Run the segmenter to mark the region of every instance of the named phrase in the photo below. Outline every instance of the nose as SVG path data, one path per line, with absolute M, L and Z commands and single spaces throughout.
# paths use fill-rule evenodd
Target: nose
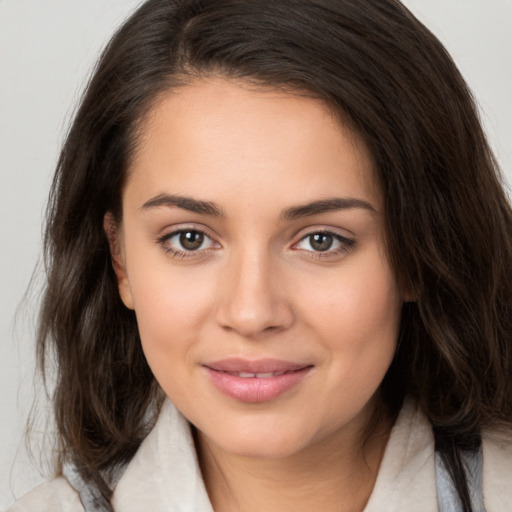
M 268 334 L 282 331 L 290 327 L 294 320 L 293 310 L 284 288 L 278 266 L 265 251 L 248 251 L 244 253 L 234 257 L 227 261 L 220 285 L 222 298 L 217 311 L 217 322 L 225 330 L 234 332 L 248 339 L 258 339 Z

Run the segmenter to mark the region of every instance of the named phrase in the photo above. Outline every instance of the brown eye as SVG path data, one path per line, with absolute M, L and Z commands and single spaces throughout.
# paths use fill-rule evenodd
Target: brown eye
M 334 239 L 333 235 L 326 233 L 316 233 L 309 236 L 309 241 L 310 245 L 313 250 L 322 252 L 331 249 L 332 245 L 333 245 Z
M 319 257 L 334 257 L 348 251 L 354 247 L 355 241 L 340 234 L 328 231 L 316 231 L 305 235 L 305 236 L 292 248 L 311 253 L 313 256 L 315 254 Z
M 187 251 L 194 251 L 198 249 L 203 245 L 205 237 L 203 233 L 196 231 L 182 231 L 179 236 L 179 242 L 182 248 Z
M 170 254 L 175 258 L 182 260 L 186 258 L 201 258 L 209 254 L 210 250 L 218 249 L 222 247 L 203 231 L 194 229 L 180 229 L 164 235 L 157 240 L 158 243 L 166 253 Z

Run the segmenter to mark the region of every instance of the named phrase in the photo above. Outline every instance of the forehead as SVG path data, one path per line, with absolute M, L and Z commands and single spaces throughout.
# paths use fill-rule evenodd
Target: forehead
M 219 77 L 195 81 L 167 92 L 158 99 L 140 127 L 138 144 L 130 167 L 128 183 L 135 182 L 138 193 L 170 192 L 205 197 L 218 192 L 221 196 L 229 189 L 235 189 L 248 200 L 262 190 L 286 186 L 288 195 L 295 192 L 296 202 L 331 196 L 333 186 L 342 185 L 340 192 L 371 198 L 377 203 L 379 194 L 374 176 L 373 161 L 364 141 L 347 123 L 343 123 L 323 101 L 301 93 L 268 89 Z

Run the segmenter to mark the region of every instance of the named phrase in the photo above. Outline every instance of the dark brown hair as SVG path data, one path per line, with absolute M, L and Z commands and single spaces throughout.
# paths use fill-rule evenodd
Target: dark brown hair
M 41 368 L 49 354 L 56 357 L 58 370 L 54 401 L 61 446 L 61 460 L 74 463 L 83 478 L 98 485 L 107 503 L 111 493 L 108 483 L 113 469 L 133 456 L 159 409 L 159 389 L 143 356 L 134 313 L 123 306 L 119 297 L 102 220 L 109 210 L 121 221 L 121 194 L 140 122 L 161 93 L 196 76 L 218 74 L 270 86 L 307 91 L 326 102 L 354 125 L 372 152 L 385 202 L 387 239 L 390 260 L 402 285 L 415 299 L 404 307 L 398 352 L 381 387 L 381 396 L 389 411 L 397 411 L 405 395 L 415 397 L 434 426 L 437 446 L 455 481 L 466 512 L 470 510 L 469 495 L 459 457 L 460 450 L 477 446 L 481 428 L 512 425 L 512 356 L 510 347 L 512 282 L 511 211 L 501 185 L 497 167 L 480 126 L 472 96 L 451 59 L 437 39 L 396 0 L 148 0 L 125 22 L 105 49 L 88 86 L 61 153 L 50 198 L 45 243 L 48 282 L 41 311 L 38 342 Z

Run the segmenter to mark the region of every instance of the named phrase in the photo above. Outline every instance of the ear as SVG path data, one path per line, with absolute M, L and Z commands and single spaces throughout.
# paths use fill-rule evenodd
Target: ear
M 417 302 L 417 295 L 413 288 L 412 284 L 409 281 L 409 284 L 405 287 L 401 287 L 401 294 L 403 302 L 406 303 Z
M 134 310 L 133 299 L 127 273 L 123 247 L 118 224 L 115 220 L 111 212 L 107 212 L 104 217 L 103 227 L 109 244 L 112 264 L 117 280 L 118 287 L 121 299 L 127 308 Z

